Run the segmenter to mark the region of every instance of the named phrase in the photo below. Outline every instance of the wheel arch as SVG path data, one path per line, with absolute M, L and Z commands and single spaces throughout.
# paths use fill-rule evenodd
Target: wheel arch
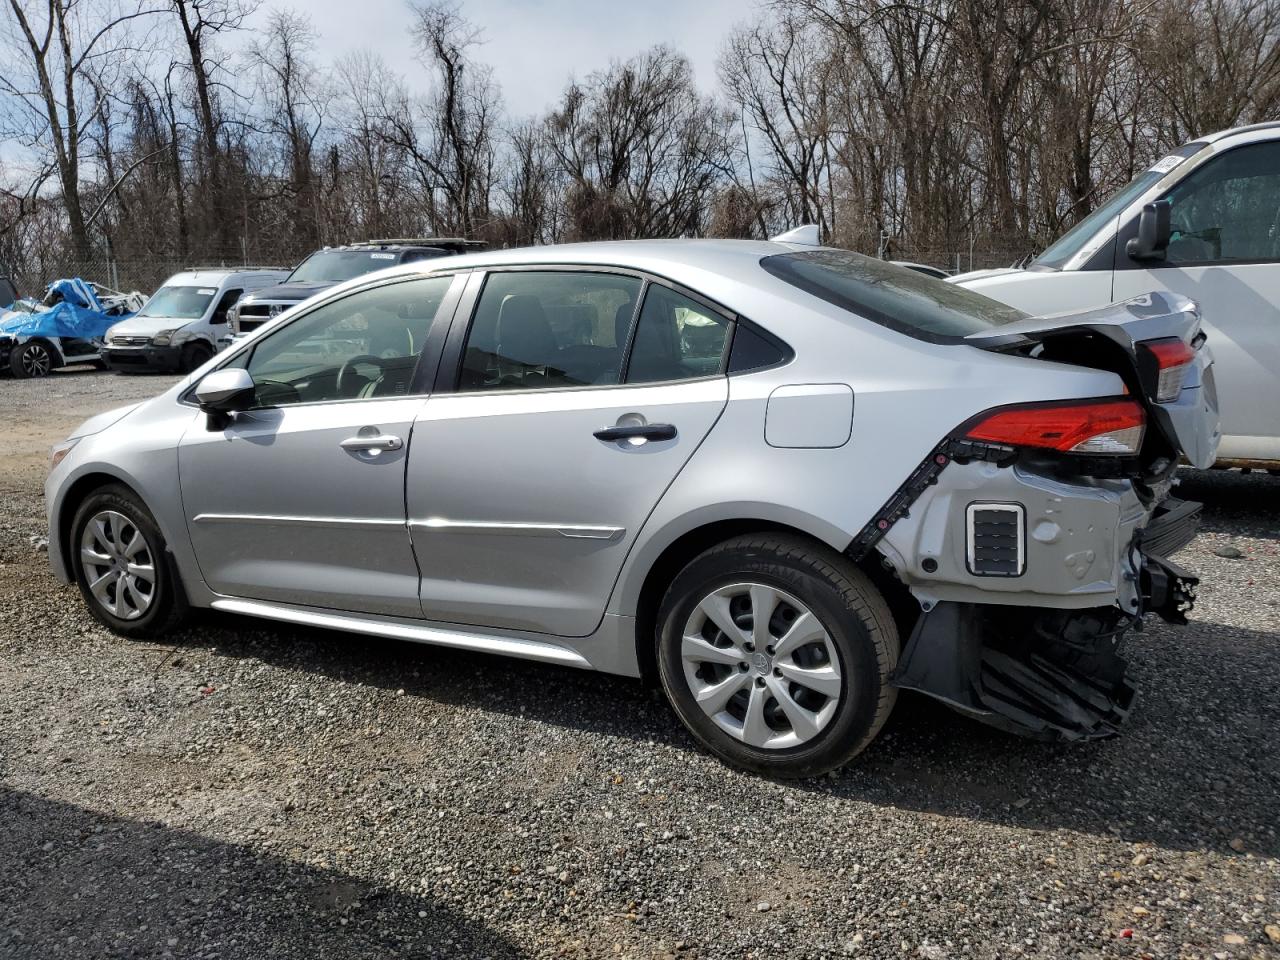
M 46 348 L 50 354 L 51 360 L 50 371 L 57 369 L 64 365 L 64 356 L 56 343 L 51 339 L 45 336 L 32 336 L 13 348 L 11 356 L 16 356 L 21 349 L 30 344 L 39 344 Z
M 736 537 L 755 534 L 785 534 L 809 541 L 822 548 L 839 551 L 844 544 L 834 544 L 813 530 L 779 520 L 745 516 L 713 520 L 688 530 L 673 538 L 647 567 L 635 595 L 634 610 L 635 626 L 634 637 L 636 661 L 642 682 L 656 685 L 658 676 L 656 633 L 658 610 L 667 588 L 683 568 L 697 556 L 715 545 Z
M 58 564 L 58 571 L 67 582 L 74 581 L 74 570 L 72 560 L 72 549 L 70 543 L 71 527 L 78 509 L 93 492 L 105 486 L 116 485 L 124 487 L 141 500 L 143 499 L 136 486 L 126 478 L 100 469 L 84 472 L 71 482 L 56 504 L 52 527 L 56 537 L 56 553 L 50 552 Z

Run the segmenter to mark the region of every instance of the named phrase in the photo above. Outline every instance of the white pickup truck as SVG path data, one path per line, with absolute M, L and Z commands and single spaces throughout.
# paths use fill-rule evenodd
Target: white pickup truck
M 1172 291 L 1198 303 L 1212 353 L 1223 431 L 1216 466 L 1265 468 L 1280 474 L 1280 122 L 1222 131 L 1178 147 L 1116 193 L 1024 268 L 977 271 L 953 277 L 953 281 L 1037 316 L 1080 311 L 1156 291 Z

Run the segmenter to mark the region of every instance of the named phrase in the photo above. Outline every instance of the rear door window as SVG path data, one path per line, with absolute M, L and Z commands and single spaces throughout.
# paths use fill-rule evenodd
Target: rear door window
M 486 279 L 465 344 L 459 387 L 461 391 L 544 389 L 619 383 L 624 353 L 642 281 L 627 275 L 577 271 L 515 271 L 491 273 Z
M 760 264 L 770 274 L 810 294 L 874 322 L 919 339 L 937 342 L 954 342 L 966 336 L 1027 318 L 1027 314 L 966 288 L 888 262 L 847 251 L 824 249 L 765 257 Z
M 659 284 L 649 284 L 633 340 L 626 378 L 627 384 L 691 379 L 720 373 L 729 327 L 727 319 L 686 296 Z

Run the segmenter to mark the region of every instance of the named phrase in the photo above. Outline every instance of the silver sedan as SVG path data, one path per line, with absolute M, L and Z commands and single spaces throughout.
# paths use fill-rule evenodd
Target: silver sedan
M 788 242 L 641 241 L 495 251 L 416 264 L 348 282 L 283 314 L 156 399 L 91 419 L 55 449 L 47 490 L 52 569 L 78 585 L 92 616 L 126 637 L 161 636 L 194 606 L 316 627 L 486 651 L 659 682 L 693 737 L 725 760 L 770 776 L 811 776 L 847 762 L 877 735 L 901 688 L 921 690 L 976 718 L 1028 736 L 1073 740 L 1114 734 L 1134 694 L 1119 648 L 1124 631 L 1151 613 L 1182 622 L 1194 596 L 1195 578 L 1167 558 L 1194 534 L 1199 506 L 1169 497 L 1176 462 L 1211 463 L 1218 438 L 1212 362 L 1192 303 L 1155 294 L 1075 317 L 1040 320 L 926 275 L 852 253 Z

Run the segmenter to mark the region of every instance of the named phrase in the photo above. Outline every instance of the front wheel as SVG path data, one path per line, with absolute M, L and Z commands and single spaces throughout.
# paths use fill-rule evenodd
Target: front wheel
M 38 341 L 29 341 L 13 351 L 10 356 L 11 371 L 16 378 L 40 378 L 47 377 L 57 365 L 52 349 L 45 343 Z
M 189 609 L 182 585 L 167 554 L 164 538 L 148 510 L 129 489 L 113 484 L 95 491 L 82 503 L 75 516 L 68 545 L 78 586 L 92 615 L 112 631 L 128 637 L 149 638 L 161 635 L 178 624 Z
M 815 776 L 841 766 L 865 748 L 884 725 L 897 695 L 887 679 L 898 657 L 898 634 L 884 599 L 853 563 L 822 545 L 787 536 L 747 536 L 724 542 L 694 559 L 672 582 L 660 609 L 659 664 L 662 684 L 675 710 L 690 731 L 708 749 L 731 764 L 763 775 L 783 778 Z
M 191 344 L 184 349 L 181 356 L 181 373 L 190 373 L 206 363 L 214 354 L 213 348 L 203 342 Z

